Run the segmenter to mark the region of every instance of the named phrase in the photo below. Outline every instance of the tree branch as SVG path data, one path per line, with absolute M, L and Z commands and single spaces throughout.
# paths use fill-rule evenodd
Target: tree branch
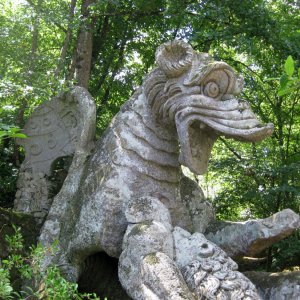
M 56 78 L 58 77 L 66 58 L 67 51 L 69 47 L 70 42 L 72 37 L 72 25 L 74 17 L 75 8 L 77 0 L 72 0 L 70 6 L 68 20 L 68 27 L 64 41 L 63 45 L 61 49 L 60 57 L 56 69 L 54 73 Z
M 235 151 L 235 149 L 234 149 L 226 142 L 224 138 L 220 137 L 219 138 L 230 151 L 240 160 L 243 160 L 242 156 Z

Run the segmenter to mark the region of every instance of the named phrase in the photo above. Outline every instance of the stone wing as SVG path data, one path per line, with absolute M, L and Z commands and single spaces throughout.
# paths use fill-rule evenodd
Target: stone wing
M 50 175 L 53 162 L 60 157 L 71 155 L 83 148 L 92 148 L 95 130 L 96 112 L 95 105 L 93 99 L 85 89 L 80 87 L 76 87 L 71 90 L 63 93 L 40 105 L 32 114 L 26 123 L 24 129 L 24 133 L 29 137 L 25 139 L 19 139 L 18 143 L 24 147 L 25 151 L 25 159 L 22 165 L 22 170 L 29 170 L 33 173 L 42 173 L 46 175 Z

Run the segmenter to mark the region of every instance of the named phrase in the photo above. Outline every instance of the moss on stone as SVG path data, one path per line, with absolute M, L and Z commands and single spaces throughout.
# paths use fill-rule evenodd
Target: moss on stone
M 144 259 L 145 262 L 151 265 L 154 265 L 159 263 L 159 259 L 157 258 L 156 253 L 150 253 L 152 254 L 148 254 Z
M 129 236 L 140 235 L 141 235 L 149 228 L 152 223 L 152 221 L 147 221 L 137 224 L 134 226 L 129 234 Z

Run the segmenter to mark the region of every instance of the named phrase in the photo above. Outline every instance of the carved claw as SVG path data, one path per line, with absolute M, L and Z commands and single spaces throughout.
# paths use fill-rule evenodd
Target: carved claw
M 203 234 L 197 233 L 192 235 L 179 227 L 175 227 L 173 234 L 175 243 L 176 261 L 182 272 L 183 276 L 189 287 L 197 296 L 197 299 L 209 299 L 213 300 L 218 299 L 260 299 L 255 287 L 248 278 L 241 273 L 237 271 L 237 265 L 225 252 L 205 238 Z M 208 251 L 203 251 L 204 248 Z
M 122 285 L 133 299 L 150 300 L 158 299 L 175 300 L 192 300 L 194 299 L 173 259 L 173 241 L 171 231 L 161 223 L 156 221 L 147 221 L 129 226 L 124 238 L 123 251 L 119 260 L 119 278 Z
M 185 282 L 174 260 L 174 246 L 170 214 L 166 207 L 157 198 L 148 196 L 137 199 L 131 199 L 127 205 L 125 213 L 127 220 L 132 224 L 129 225 L 123 240 L 123 251 L 119 260 L 119 278 L 121 283 L 129 295 L 134 299 L 160 300 L 164 299 L 181 300 L 191 300 L 195 299 Z
M 216 223 L 208 228 L 206 236 L 210 240 L 222 248 L 229 256 L 234 257 L 242 255 L 247 256 L 252 256 L 259 253 L 274 243 L 288 236 L 296 229 L 300 228 L 300 216 L 289 209 L 285 209 L 265 219 L 251 220 L 244 222 L 224 222 Z

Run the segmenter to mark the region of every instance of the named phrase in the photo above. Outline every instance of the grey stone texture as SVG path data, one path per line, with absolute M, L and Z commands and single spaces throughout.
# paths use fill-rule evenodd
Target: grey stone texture
M 196 295 L 196 299 L 259 299 L 259 296 L 253 283 L 241 273 L 237 271 L 238 265 L 220 248 L 205 238 L 204 234 L 196 233 L 192 235 L 179 227 L 175 227 L 173 232 L 175 247 L 175 260 L 183 275 L 189 287 Z
M 94 145 L 94 139 L 96 116 L 95 104 L 92 98 L 86 90 L 80 87 L 76 87 L 68 92 L 64 92 L 49 101 L 42 104 L 35 110 L 25 124 L 24 131 L 28 138 L 18 140 L 19 144 L 23 146 L 25 150 L 25 159 L 20 168 L 20 173 L 17 185 L 18 189 L 15 197 L 14 208 L 18 211 L 29 213 L 35 216 L 39 224 L 43 221 L 49 210 L 53 199 L 50 192 L 51 186 L 49 179 L 54 162 L 61 157 L 85 153 L 90 153 Z
M 288 272 L 273 273 L 263 272 L 257 272 L 254 271 L 250 272 L 245 272 L 245 275 L 255 284 L 257 288 L 261 298 L 265 300 L 293 300 L 300 299 L 300 271 Z
M 39 173 L 35 173 L 30 170 L 21 170 L 18 177 L 17 186 L 17 191 L 15 196 L 14 209 L 21 212 L 28 213 L 34 216 L 40 224 L 48 213 L 50 207 L 52 202 L 52 199 L 49 193 L 50 183 L 47 178 L 46 175 L 40 172 Z
M 270 246 L 274 243 L 288 236 L 296 229 L 300 228 L 300 216 L 288 208 L 275 214 L 268 218 L 263 219 L 251 220 L 244 222 L 212 222 L 206 232 L 206 237 L 224 250 L 225 250 L 228 255 L 232 257 L 243 256 L 254 256 Z
M 161 45 L 156 52 L 157 67 L 147 77 L 128 102 L 123 105 L 90 155 L 91 127 L 87 115 L 74 150 L 74 156 L 68 175 L 60 192 L 55 196 L 40 235 L 40 242 L 47 247 L 58 240 L 58 251 L 44 260 L 44 269 L 51 263 L 57 263 L 66 277 L 72 281 L 77 281 L 84 268 L 84 259 L 98 252 L 105 252 L 110 256 L 119 258 L 119 278 L 128 295 L 134 299 L 202 299 L 203 294 L 208 299 L 259 299 L 255 288 L 248 279 L 236 270 L 236 264 L 217 246 L 206 240 L 203 234 L 214 219 L 213 208 L 205 201 L 201 188 L 182 175 L 181 164 L 197 174 L 203 174 L 206 170 L 211 150 L 216 139 L 221 135 L 239 140 L 253 142 L 259 141 L 271 135 L 273 128 L 272 124 L 261 124 L 247 103 L 237 98 L 242 89 L 242 80 L 227 63 L 213 61 L 207 54 L 195 52 L 189 45 L 180 40 Z M 34 168 L 47 173 L 49 162 L 42 166 L 39 162 Z M 212 277 L 213 285 L 205 283 Z M 75 97 L 80 104 L 81 95 Z M 221 268 L 211 268 L 212 263 Z M 81 89 L 84 98 L 86 93 Z

